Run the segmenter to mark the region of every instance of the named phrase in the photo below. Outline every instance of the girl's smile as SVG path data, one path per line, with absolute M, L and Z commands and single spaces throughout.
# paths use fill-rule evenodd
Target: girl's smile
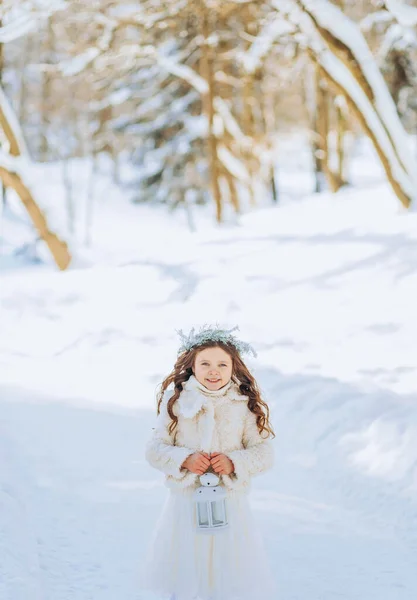
M 194 367 L 194 375 L 199 382 L 210 390 L 217 390 L 222 388 L 230 381 L 232 374 L 232 357 L 220 347 L 211 347 L 202 350 L 196 355 Z

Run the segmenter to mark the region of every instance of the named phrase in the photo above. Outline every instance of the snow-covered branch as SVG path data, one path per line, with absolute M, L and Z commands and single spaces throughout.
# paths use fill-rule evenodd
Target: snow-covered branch
M 374 26 L 383 23 L 389 23 L 393 21 L 394 17 L 389 11 L 385 10 L 379 10 L 379 11 L 367 14 L 360 22 L 360 27 L 363 32 L 367 32 L 371 31 Z
M 253 141 L 244 134 L 226 102 L 221 97 L 217 96 L 214 100 L 214 105 L 217 115 L 222 118 L 224 128 L 239 144 L 243 148 L 249 148 L 253 145 Z
M 240 60 L 245 70 L 249 74 L 255 72 L 257 68 L 261 65 L 264 58 L 270 51 L 275 42 L 281 37 L 295 32 L 294 25 L 290 22 L 283 15 L 279 14 L 264 26 L 251 45 L 248 51 L 240 55 Z
M 413 6 L 406 4 L 400 0 L 385 0 L 384 4 L 387 10 L 393 15 L 400 25 L 407 27 L 413 27 L 417 25 L 417 8 Z
M 58 66 L 61 72 L 65 76 L 73 76 L 79 74 L 90 66 L 98 57 L 102 55 L 110 49 L 116 31 L 120 24 L 117 20 L 105 17 L 104 15 L 100 15 L 100 23 L 103 27 L 103 33 L 97 41 L 95 45 L 88 48 L 83 52 L 66 61 L 61 62 Z
M 165 56 L 163 56 L 152 48 L 148 49 L 155 57 L 159 65 L 170 73 L 184 80 L 201 94 L 207 93 L 208 89 L 207 82 L 193 69 L 183 64 L 177 62 Z
M 53 13 L 66 7 L 66 0 L 37 0 L 14 2 L 16 1 L 5 1 L 0 4 L 0 18 L 1 22 L 0 31 L 0 43 L 7 43 L 17 39 L 26 35 L 37 28 L 39 21 L 46 19 Z
M 366 83 L 372 91 L 373 101 L 381 120 L 394 144 L 396 151 L 400 154 L 400 159 L 410 176 L 414 177 L 417 171 L 415 162 L 409 150 L 408 139 L 402 125 L 395 105 L 382 75 L 364 38 L 356 24 L 343 14 L 341 10 L 329 2 L 323 2 L 315 0 L 304 0 L 300 3 L 306 8 L 321 27 L 332 35 L 350 51 L 351 57 L 355 60 Z
M 294 0 L 292 9 L 289 13 L 289 18 L 298 26 L 305 37 L 305 42 L 313 58 L 322 68 L 339 93 L 343 93 L 374 143 L 392 185 L 402 202 L 407 206 L 417 198 L 417 168 L 409 147 L 409 142 L 398 115 L 396 107 L 370 50 L 357 25 L 353 22 L 339 9 L 330 2 L 323 0 Z M 280 10 L 282 3 L 278 0 L 272 0 L 275 7 Z

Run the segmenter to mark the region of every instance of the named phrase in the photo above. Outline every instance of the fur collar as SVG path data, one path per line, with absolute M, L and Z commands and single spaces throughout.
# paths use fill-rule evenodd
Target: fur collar
M 198 413 L 213 403 L 219 403 L 227 399 L 228 400 L 240 402 L 248 402 L 248 397 L 241 394 L 238 385 L 232 381 L 229 387 L 225 386 L 225 390 L 222 394 L 222 390 L 213 393 L 207 389 L 207 394 L 201 390 L 201 385 L 192 374 L 188 381 L 184 382 L 182 391 L 176 403 L 177 410 L 177 414 L 181 415 L 185 418 L 190 419 L 194 418 Z M 173 388 L 165 390 L 169 399 L 173 394 Z

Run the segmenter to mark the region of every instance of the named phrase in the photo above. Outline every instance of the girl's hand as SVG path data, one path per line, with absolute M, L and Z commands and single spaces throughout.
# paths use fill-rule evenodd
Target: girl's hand
M 205 473 L 210 466 L 210 459 L 207 453 L 200 452 L 196 452 L 188 457 L 183 463 L 181 468 L 184 468 L 195 474 L 201 475 Z
M 234 465 L 232 461 L 225 455 L 220 453 L 214 452 L 216 453 L 211 453 L 211 465 L 216 473 L 224 475 L 229 475 L 234 472 Z

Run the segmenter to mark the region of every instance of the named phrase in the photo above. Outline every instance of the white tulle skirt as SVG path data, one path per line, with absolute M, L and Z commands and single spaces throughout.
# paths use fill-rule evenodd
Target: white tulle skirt
M 177 600 L 276 600 L 275 584 L 261 538 L 248 503 L 247 494 L 234 492 L 227 496 L 227 510 L 229 526 L 213 535 L 198 533 L 195 529 L 195 508 L 192 490 L 171 491 L 163 509 L 152 538 L 144 571 L 144 587 Z

